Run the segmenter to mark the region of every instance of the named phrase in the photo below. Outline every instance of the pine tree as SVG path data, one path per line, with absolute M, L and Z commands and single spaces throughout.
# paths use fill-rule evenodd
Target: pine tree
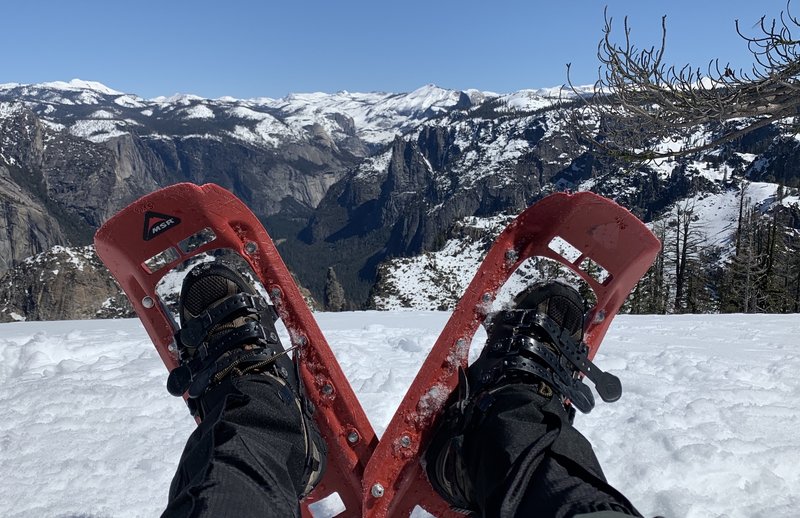
M 337 277 L 333 267 L 329 267 L 327 271 L 324 292 L 324 301 L 326 310 L 331 311 L 341 311 L 345 309 L 346 301 L 343 289 Z
M 666 314 L 668 290 L 665 284 L 665 257 L 663 246 L 653 264 L 645 274 L 635 288 L 631 298 L 631 312 L 641 314 Z M 667 228 L 665 221 L 658 221 L 653 226 L 653 232 L 663 245 L 665 241 Z
M 721 251 L 719 247 L 707 246 L 699 251 L 697 257 L 690 260 L 687 266 L 687 283 L 685 291 L 685 310 L 692 313 L 706 313 L 718 311 L 718 291 L 716 282 L 719 277 L 719 266 Z

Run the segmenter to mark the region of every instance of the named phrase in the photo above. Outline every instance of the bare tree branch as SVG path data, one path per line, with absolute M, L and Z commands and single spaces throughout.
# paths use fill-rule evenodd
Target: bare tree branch
M 800 21 L 790 13 L 789 3 L 777 20 L 759 19 L 757 36 L 745 36 L 736 20 L 736 31 L 744 39 L 755 60 L 750 70 L 734 70 L 716 60 L 711 61 L 704 72 L 689 65 L 678 68 L 664 63 L 666 43 L 666 17 L 662 18 L 661 45 L 643 49 L 637 48 L 632 41 L 627 19 L 623 22 L 623 41 L 617 44 L 612 38 L 612 18 L 605 13 L 604 35 L 598 46 L 599 71 L 592 95 L 588 96 L 574 85 L 570 76 L 571 66 L 567 65 L 568 86 L 578 98 L 577 107 L 562 96 L 561 112 L 578 137 L 611 156 L 637 161 L 682 156 L 714 148 L 754 130 L 773 123 L 787 123 L 795 130 L 794 118 L 800 108 L 800 40 L 793 38 L 792 31 L 800 28 Z M 691 137 L 703 125 L 719 126 L 709 141 L 693 141 Z M 738 125 L 723 126 L 719 123 L 741 118 Z M 665 142 L 679 143 L 681 147 L 665 146 Z

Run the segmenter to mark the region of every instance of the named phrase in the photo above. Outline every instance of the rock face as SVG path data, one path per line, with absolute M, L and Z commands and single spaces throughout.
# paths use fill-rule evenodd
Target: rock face
M 14 181 L 11 173 L 7 167 L 0 166 L 0 234 L 0 272 L 4 272 L 25 258 L 47 249 L 56 244 L 68 242 L 60 224 L 50 216 L 47 209 L 40 201 L 21 189 Z
M 58 246 L 32 257 L 22 262 L 0 278 L 0 322 L 27 320 L 47 320 L 128 317 L 133 316 L 133 311 L 125 296 L 96 256 L 92 247 L 70 248 Z

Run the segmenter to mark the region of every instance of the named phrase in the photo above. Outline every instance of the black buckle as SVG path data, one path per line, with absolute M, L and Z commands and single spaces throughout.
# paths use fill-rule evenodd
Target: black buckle
M 237 313 L 254 315 L 270 307 L 261 296 L 245 293 L 239 293 L 228 297 L 221 303 L 190 320 L 186 324 L 175 336 L 177 342 L 186 347 L 198 347 L 203 341 L 212 327 L 218 323 L 229 318 Z
M 167 380 L 167 388 L 169 393 L 175 396 L 180 396 L 188 390 L 190 398 L 196 398 L 203 394 L 216 370 L 216 363 L 223 354 L 242 344 L 253 344 L 262 348 L 279 343 L 278 337 L 273 330 L 268 334 L 260 321 L 250 321 L 226 332 L 209 343 L 204 343 L 209 331 L 216 325 L 235 316 L 257 315 L 270 307 L 261 296 L 245 293 L 239 293 L 229 297 L 213 308 L 190 320 L 175 336 L 176 341 L 183 347 L 195 347 L 196 351 L 192 359 L 171 371 Z
M 247 343 L 256 345 L 263 348 L 277 343 L 276 336 L 272 333 L 268 337 L 263 327 L 259 322 L 251 321 L 228 332 L 221 337 L 206 345 L 201 346 L 198 350 L 198 354 L 190 361 L 172 370 L 168 376 L 167 385 L 168 392 L 174 396 L 180 396 L 190 389 L 190 397 L 199 397 L 205 390 L 216 371 L 215 367 L 218 359 L 226 352 L 239 345 Z
M 503 364 L 508 369 L 528 372 L 550 383 L 566 397 L 570 399 L 578 410 L 587 414 L 594 406 L 594 399 L 588 387 L 579 379 L 573 378 L 572 374 L 559 360 L 558 356 L 548 347 L 541 342 L 546 341 L 553 344 L 566 359 L 581 373 L 594 384 L 599 395 L 605 402 L 614 402 L 621 398 L 622 389 L 619 378 L 600 369 L 588 357 L 589 348 L 583 341 L 576 341 L 550 318 L 532 309 L 524 310 L 505 310 L 499 316 L 504 324 L 514 327 L 514 335 L 491 345 L 494 352 L 502 356 L 508 355 L 509 359 Z M 549 370 L 540 363 L 516 354 L 522 349 L 542 360 Z

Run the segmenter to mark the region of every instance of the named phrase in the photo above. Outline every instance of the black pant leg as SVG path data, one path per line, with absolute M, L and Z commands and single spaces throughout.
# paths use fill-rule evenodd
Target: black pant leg
M 523 517 L 536 516 L 564 518 L 577 514 L 609 510 L 636 516 L 640 516 L 631 503 L 619 492 L 608 484 L 590 444 L 570 423 L 566 411 L 557 399 L 549 399 L 538 394 L 536 385 L 519 384 L 505 387 L 477 404 L 486 408 L 485 414 L 476 427 L 465 433 L 464 454 L 482 514 L 487 517 Z
M 260 374 L 227 380 L 204 397 L 208 411 L 204 420 L 189 438 L 171 486 L 168 506 L 162 516 L 167 518 L 236 516 L 241 518 L 288 517 L 299 516 L 299 496 L 303 490 L 305 447 L 301 413 L 290 390 L 275 379 Z

